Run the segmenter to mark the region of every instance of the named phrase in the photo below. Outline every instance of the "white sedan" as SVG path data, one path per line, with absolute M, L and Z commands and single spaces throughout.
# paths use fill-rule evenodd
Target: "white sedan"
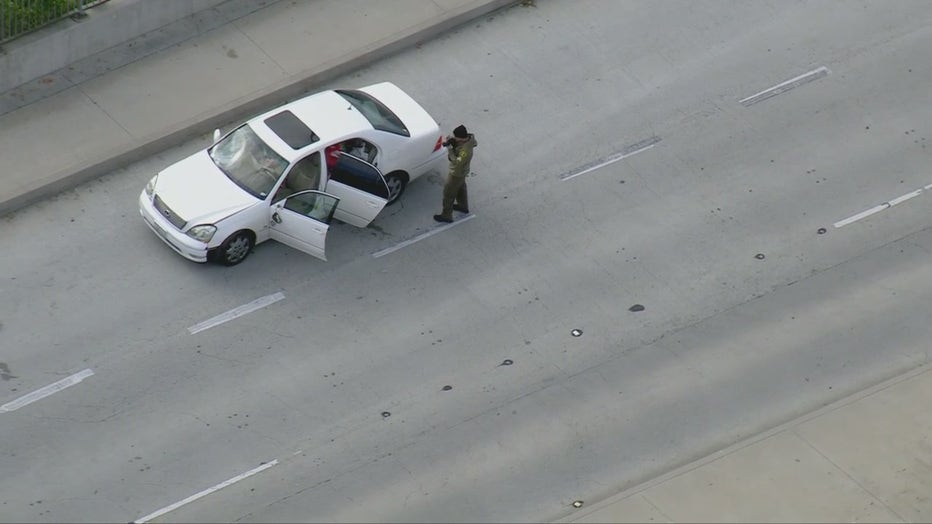
M 429 172 L 438 172 L 445 158 L 444 139 L 435 120 L 419 104 L 397 86 L 386 82 L 354 90 L 328 90 L 290 103 L 252 119 L 221 137 L 216 131 L 214 145 L 172 165 L 153 177 L 139 196 L 139 210 L 147 225 L 168 245 L 184 257 L 195 262 L 215 261 L 232 266 L 244 260 L 255 245 L 271 238 L 324 260 L 327 230 L 334 219 L 365 228 L 385 206 L 397 201 L 409 182 Z

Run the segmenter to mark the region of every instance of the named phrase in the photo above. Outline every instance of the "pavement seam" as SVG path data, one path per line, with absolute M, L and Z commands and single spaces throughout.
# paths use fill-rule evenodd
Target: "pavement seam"
M 821 416 L 847 406 L 923 374 L 932 372 L 932 362 L 927 362 L 837 400 L 829 404 L 726 447 L 696 460 L 673 469 L 665 473 L 601 500 L 581 512 L 572 511 L 552 520 L 554 522 L 585 522 L 586 516 L 629 498 L 716 461 L 784 432 L 793 432 L 796 427 Z
M 360 47 L 351 52 L 284 77 L 250 93 L 209 108 L 183 121 L 113 147 L 100 156 L 58 170 L 47 177 L 53 181 L 24 190 L 13 196 L 0 201 L 0 217 L 7 216 L 41 200 L 63 192 L 122 168 L 158 151 L 178 145 L 185 140 L 208 133 L 213 129 L 241 121 L 292 100 L 305 96 L 326 82 L 382 59 L 396 55 L 421 43 L 431 40 L 481 17 L 509 9 L 517 4 L 517 0 L 474 0 L 453 9 L 445 9 L 442 13 L 393 33 L 379 40 Z
M 226 25 L 231 25 L 261 9 L 269 7 L 283 0 L 268 0 L 266 5 L 256 5 L 256 0 L 226 0 L 225 2 L 203 10 L 193 12 L 183 18 L 176 19 L 163 25 L 132 37 L 124 41 L 81 58 L 58 69 L 44 73 L 19 85 L 11 87 L 0 93 L 0 116 L 40 102 L 61 92 L 117 70 L 156 53 L 160 53 Z M 101 61 L 106 62 L 129 47 L 139 50 L 147 48 L 147 42 L 162 41 L 155 48 L 133 53 L 129 59 L 116 58 L 116 66 L 107 66 L 104 72 L 88 75 L 82 69 L 89 64 Z M 66 82 L 55 82 L 52 87 L 44 86 L 39 90 L 43 93 L 34 97 L 31 90 L 42 78 L 55 77 Z M 197 29 L 192 33 L 181 30 L 187 23 L 192 25 Z M 4 98 L 15 98 L 19 101 L 11 104 L 5 103 Z M 163 39 L 159 37 L 167 32 L 178 35 Z M 212 20 L 207 24 L 202 24 L 202 20 Z M 97 12 L 91 11 L 91 15 L 98 16 Z
M 894 515 L 902 522 L 909 522 L 904 518 L 891 507 L 886 502 L 883 498 L 874 493 L 860 482 L 847 470 L 824 453 L 818 447 L 803 436 L 798 430 L 803 423 L 801 423 L 786 431 L 799 439 L 811 449 L 834 467 L 840 471 L 850 480 L 861 489 Z
M 127 128 L 123 126 L 121 122 L 108 112 L 105 107 L 99 104 L 97 100 L 84 90 L 82 86 L 78 85 L 73 87 L 78 90 L 89 101 L 102 112 L 106 115 L 108 119 L 114 123 L 122 130 L 123 130 L 131 141 L 138 138 L 131 132 Z
M 754 295 L 747 299 L 721 310 L 710 314 L 678 327 L 674 328 L 651 339 L 632 343 L 604 361 L 577 372 L 573 376 L 588 372 L 602 364 L 622 357 L 631 352 L 655 345 L 662 341 L 666 337 L 675 335 L 713 319 L 718 318 L 727 314 L 737 312 L 744 306 L 793 285 L 807 280 L 827 271 L 837 268 L 866 256 L 871 253 L 877 252 L 893 244 L 900 242 L 908 243 L 912 242 L 911 238 L 930 229 L 926 228 L 921 231 L 910 233 L 900 238 L 895 239 L 856 255 L 851 258 L 820 269 L 816 269 L 801 278 L 787 282 L 774 284 L 766 291 Z M 682 357 L 672 347 L 664 348 L 677 357 Z M 927 353 L 925 361 L 921 366 L 932 363 L 928 359 Z M 698 369 L 693 371 L 701 373 Z
M 641 498 L 643 499 L 653 508 L 664 518 L 671 523 L 675 522 L 673 518 L 665 513 L 649 496 L 648 494 L 644 493 L 640 493 Z
M 268 58 L 270 62 L 276 65 L 283 75 L 287 77 L 291 73 L 277 61 L 257 42 L 246 33 L 240 25 L 238 20 L 231 24 L 236 30 L 239 33 L 247 40 L 253 44 L 257 49 L 261 50 L 262 54 Z

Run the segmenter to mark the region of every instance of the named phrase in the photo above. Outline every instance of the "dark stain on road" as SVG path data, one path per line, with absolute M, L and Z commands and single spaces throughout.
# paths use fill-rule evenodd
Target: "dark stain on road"
M 393 235 L 385 230 L 381 227 L 370 223 L 366 228 L 370 233 L 373 237 L 379 234 L 389 237 Z
M 632 305 L 629 309 L 629 311 L 633 312 L 637 312 L 644 311 L 646 307 L 640 304 L 634 304 L 636 305 Z

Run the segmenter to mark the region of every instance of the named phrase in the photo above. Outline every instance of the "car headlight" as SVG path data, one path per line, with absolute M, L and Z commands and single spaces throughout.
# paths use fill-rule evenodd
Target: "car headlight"
M 151 197 L 154 193 L 157 179 L 159 175 L 155 175 L 150 179 L 145 187 L 145 191 L 147 195 Z
M 217 230 L 216 226 L 207 224 L 203 225 L 197 225 L 190 228 L 186 233 L 188 236 L 204 243 L 208 243 L 213 237 Z

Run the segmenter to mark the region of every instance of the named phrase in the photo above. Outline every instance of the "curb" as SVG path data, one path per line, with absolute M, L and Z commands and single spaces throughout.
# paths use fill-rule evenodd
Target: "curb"
M 477 5 L 470 5 L 446 12 L 436 18 L 405 29 L 396 34 L 339 58 L 293 75 L 270 86 L 231 101 L 211 110 L 203 112 L 164 130 L 139 138 L 129 145 L 112 149 L 101 159 L 86 161 L 50 175 L 51 182 L 26 189 L 20 194 L 0 202 L 0 217 L 8 215 L 39 201 L 75 187 L 126 166 L 133 162 L 177 145 L 220 126 L 257 114 L 289 98 L 296 98 L 320 84 L 376 61 L 381 60 L 489 13 L 517 4 L 517 0 L 489 0 Z
M 598 501 L 582 510 L 571 509 L 549 522 L 560 523 L 588 522 L 587 517 L 614 504 L 704 466 L 713 462 L 826 414 L 848 406 L 898 384 L 932 371 L 932 362 L 926 362 L 900 372 L 888 378 L 796 417 L 695 460 L 689 462 Z

